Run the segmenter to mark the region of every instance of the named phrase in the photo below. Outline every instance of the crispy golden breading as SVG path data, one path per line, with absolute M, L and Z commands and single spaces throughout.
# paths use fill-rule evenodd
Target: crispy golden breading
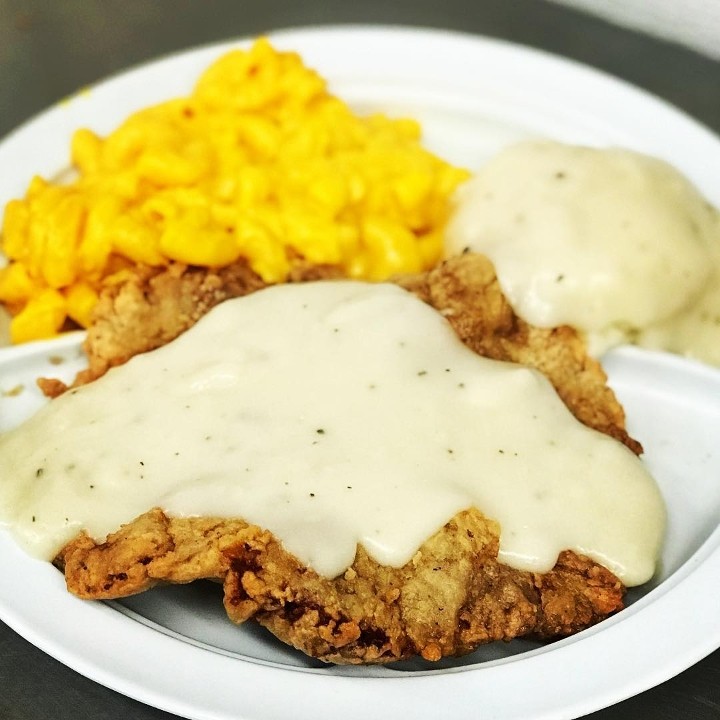
M 169 342 L 187 329 L 217 304 L 227 299 L 243 296 L 268 286 L 244 261 L 240 260 L 232 265 L 215 270 L 175 263 L 166 268 L 139 267 L 126 271 L 105 284 L 88 329 L 84 347 L 88 360 L 88 368 L 77 375 L 74 385 L 89 382 L 101 376 L 111 367 L 122 364 L 135 355 L 155 349 Z M 296 262 L 288 281 L 298 282 L 340 277 L 340 271 L 334 266 L 312 266 Z M 37 383 L 48 397 L 56 397 L 68 388 L 65 384 L 56 379 L 44 378 Z
M 623 587 L 614 575 L 593 562 L 569 552 L 562 553 L 554 569 L 544 575 L 514 570 L 497 561 L 499 527 L 473 509 L 460 512 L 423 544 L 411 561 L 399 569 L 379 565 L 359 546 L 354 563 L 342 576 L 330 580 L 301 565 L 271 533 L 238 520 L 211 518 L 169 518 L 157 508 L 122 528 L 99 545 L 83 534 L 66 546 L 55 562 L 64 569 L 69 590 L 82 598 L 118 598 L 143 591 L 160 582 L 185 583 L 201 578 L 223 581 L 227 614 L 237 624 L 253 618 L 282 640 L 316 658 L 337 663 L 382 663 L 418 655 L 429 660 L 470 652 L 483 643 L 529 635 L 547 638 L 563 636 L 585 628 L 622 607 Z
M 438 310 L 450 323 L 463 342 L 480 355 L 499 360 L 521 363 L 538 369 L 549 378 L 561 398 L 580 421 L 621 441 L 637 454 L 642 452 L 642 446 L 626 434 L 624 410 L 607 384 L 607 377 L 599 363 L 587 354 L 585 342 L 575 330 L 567 326 L 545 329 L 531 326 L 516 315 L 501 290 L 492 265 L 483 255 L 466 254 L 447 261 L 427 273 L 397 278 L 396 282 Z
M 301 565 L 270 532 L 235 519 L 167 517 L 157 508 L 126 525 L 101 544 L 82 534 L 64 548 L 55 562 L 64 569 L 69 590 L 82 598 L 116 598 L 140 592 L 158 583 L 184 583 L 206 577 L 224 583 L 226 611 L 237 624 L 253 618 L 283 640 L 314 657 L 337 663 L 381 663 L 418 655 L 430 660 L 467 653 L 484 643 L 529 635 L 549 639 L 580 631 L 622 608 L 624 588 L 615 576 L 597 563 L 568 551 L 561 554 L 554 569 L 544 575 L 516 570 L 497 562 L 499 527 L 473 508 L 459 513 L 423 545 L 410 563 L 399 569 L 380 566 L 359 546 L 354 563 L 340 578 L 328 579 Z M 617 438 L 637 453 L 642 447 L 624 432 L 624 415 L 599 364 L 587 356 L 582 339 L 570 328 L 540 329 L 529 326 L 515 315 L 500 290 L 492 265 L 482 256 L 469 254 L 449 260 L 428 273 L 394 280 L 442 313 L 469 348 L 487 357 L 524 363 L 545 372 L 570 410 L 584 423 Z M 144 270 L 106 289 L 86 343 L 91 369 L 76 380 L 87 382 L 137 353 L 152 349 L 179 335 L 217 302 L 262 288 L 264 284 L 243 264 L 217 271 L 177 266 L 165 271 Z M 295 281 L 337 276 L 332 267 L 300 272 Z

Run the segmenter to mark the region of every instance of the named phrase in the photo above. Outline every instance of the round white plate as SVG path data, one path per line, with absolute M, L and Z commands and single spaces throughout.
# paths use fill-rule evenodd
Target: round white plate
M 630 430 L 645 446 L 648 465 L 657 478 L 669 507 L 669 526 L 661 573 L 652 583 L 629 594 L 630 607 L 613 618 L 574 637 L 546 646 L 526 641 L 491 645 L 462 660 L 435 665 L 418 662 L 379 668 L 324 667 L 284 647 L 254 626 L 233 627 L 224 615 L 216 588 L 208 584 L 159 589 L 119 603 L 81 602 L 66 593 L 61 575 L 48 564 L 27 558 L 6 533 L 0 531 L 0 618 L 30 641 L 88 677 L 149 704 L 196 720 L 287 720 L 412 716 L 419 720 L 439 717 L 515 719 L 573 718 L 604 707 L 668 679 L 720 646 L 716 599 L 720 591 L 720 430 L 720 371 L 666 355 L 623 348 L 604 358 L 610 378 L 627 410 Z M 278 48 L 297 50 L 330 81 L 332 89 L 359 110 L 416 116 L 424 125 L 427 146 L 454 162 L 473 168 L 506 143 L 533 135 L 595 145 L 618 144 L 666 158 L 688 175 L 713 202 L 719 203 L 720 141 L 705 129 L 668 105 L 599 72 L 538 52 L 496 41 L 450 33 L 403 29 L 346 27 L 289 31 L 270 36 Z M 197 76 L 213 59 L 240 42 L 198 49 L 138 68 L 77 95 L 26 124 L 0 144 L 0 166 L 14 170 L 0 175 L 0 205 L 23 194 L 33 173 L 55 178 L 67 170 L 70 135 L 81 125 L 106 134 L 136 108 L 189 92 Z M 0 431 L 18 424 L 44 402 L 33 382 L 40 374 L 70 378 L 83 362 L 78 334 L 50 342 L 0 350 Z

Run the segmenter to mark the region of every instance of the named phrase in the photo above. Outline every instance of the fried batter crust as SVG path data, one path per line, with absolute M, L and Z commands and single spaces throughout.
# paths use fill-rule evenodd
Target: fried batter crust
M 459 513 L 423 544 L 409 563 L 397 569 L 377 564 L 360 546 L 352 566 L 340 577 L 328 579 L 299 563 L 270 532 L 238 520 L 214 518 L 169 518 L 158 508 L 136 519 L 99 545 L 84 534 L 69 543 L 55 561 L 64 570 L 69 590 L 81 598 L 111 599 L 141 592 L 160 582 L 185 583 L 204 578 L 224 582 L 224 604 L 230 619 L 239 624 L 253 618 L 282 640 L 320 660 L 344 664 L 384 663 L 420 655 L 429 661 L 470 652 L 483 643 L 530 635 L 548 639 L 567 635 L 589 626 L 622 607 L 623 586 L 613 574 L 588 559 L 565 551 L 554 568 L 546 574 L 519 571 L 497 562 L 499 527 L 473 508 Z
M 396 282 L 438 310 L 450 323 L 462 341 L 481 356 L 523 364 L 536 368 L 547 376 L 564 402 L 580 421 L 621 441 L 638 455 L 643 447 L 626 433 L 624 411 L 607 383 L 607 377 L 599 363 L 588 355 L 583 338 L 572 327 L 538 328 L 530 325 L 516 315 L 502 292 L 492 263 L 482 255 L 468 253 L 449 260 L 427 273 L 396 278 Z
M 136 519 L 99 544 L 83 533 L 66 546 L 55 561 L 64 570 L 69 590 L 82 598 L 117 598 L 144 591 L 158 583 L 184 583 L 205 577 L 223 582 L 227 614 L 237 624 L 253 618 L 284 641 L 314 657 L 337 663 L 382 663 L 418 655 L 430 660 L 469 652 L 485 642 L 531 635 L 549 640 L 580 631 L 622 608 L 624 588 L 615 576 L 597 563 L 568 551 L 561 554 L 554 569 L 544 575 L 516 570 L 497 562 L 499 528 L 473 508 L 456 515 L 420 548 L 413 560 L 401 568 L 381 567 L 359 546 L 354 563 L 340 578 L 328 579 L 299 563 L 270 532 L 236 519 L 204 518 L 170 518 L 157 508 Z M 393 280 L 444 314 L 464 343 L 482 356 L 527 364 L 543 371 L 578 420 L 616 438 L 638 454 L 642 447 L 625 432 L 623 413 L 598 362 L 587 356 L 583 340 L 570 328 L 539 329 L 530 326 L 515 315 L 501 291 L 491 263 L 481 255 L 467 254 L 447 261 L 428 273 L 400 277 Z M 263 288 L 265 284 L 241 262 L 224 270 L 212 271 L 177 265 L 165 270 L 142 269 L 105 289 L 85 344 L 90 369 L 76 378 L 76 385 L 90 381 L 134 355 L 158 347 L 180 334 L 218 302 Z M 335 268 L 300 269 L 291 281 L 339 277 Z M 57 395 L 65 386 L 47 386 Z
M 240 260 L 232 265 L 215 270 L 175 263 L 166 268 L 140 267 L 119 274 L 106 282 L 88 328 L 84 348 L 88 361 L 88 368 L 77 375 L 73 386 L 89 382 L 101 376 L 111 367 L 122 364 L 135 355 L 152 350 L 165 345 L 190 327 L 216 305 L 225 300 L 245 295 L 268 286 L 244 261 Z M 331 266 L 313 266 L 297 262 L 288 281 L 296 282 L 340 277 L 339 269 Z M 38 384 L 48 397 L 56 397 L 67 389 L 66 385 L 55 379 L 41 379 Z

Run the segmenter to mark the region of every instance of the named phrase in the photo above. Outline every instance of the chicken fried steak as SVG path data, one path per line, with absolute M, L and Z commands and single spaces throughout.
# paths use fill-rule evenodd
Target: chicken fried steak
M 613 573 L 590 559 L 570 551 L 561 552 L 554 568 L 545 574 L 514 569 L 498 561 L 500 526 L 473 508 L 460 512 L 423 543 L 410 562 L 398 568 L 380 565 L 360 545 L 353 564 L 339 577 L 328 578 L 301 564 L 270 532 L 241 520 L 212 517 L 170 517 L 156 507 L 98 543 L 83 533 L 65 546 L 54 561 L 64 571 L 69 591 L 83 598 L 109 599 L 135 594 L 160 583 L 185 583 L 204 578 L 223 582 L 227 614 L 237 624 L 253 618 L 285 642 L 320 660 L 341 663 L 383 663 L 419 655 L 428 660 L 467 653 L 484 643 L 530 635 L 550 640 L 582 630 L 622 608 L 624 586 Z M 624 430 L 624 415 L 598 362 L 587 356 L 582 339 L 571 328 L 535 329 L 515 316 L 499 287 L 491 264 L 481 256 L 468 254 L 448 261 L 426 274 L 396 278 L 396 282 L 444 315 L 464 343 L 479 355 L 534 366 L 547 376 L 571 412 L 583 423 L 621 441 L 636 454 L 642 449 Z M 216 272 L 178 266 L 168 271 L 144 270 L 106 289 L 85 345 L 91 369 L 76 380 L 80 385 L 132 356 L 164 344 L 191 326 L 201 315 L 222 300 L 258 290 L 263 284 L 247 267 L 242 265 Z M 334 275 L 333 269 L 320 269 L 294 281 Z

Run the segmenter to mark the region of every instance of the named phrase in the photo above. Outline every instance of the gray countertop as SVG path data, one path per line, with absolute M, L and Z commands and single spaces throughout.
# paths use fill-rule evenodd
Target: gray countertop
M 177 50 L 225 39 L 258 34 L 270 29 L 306 25 L 349 23 L 399 24 L 453 29 L 511 40 L 572 58 L 610 73 L 670 101 L 720 134 L 720 64 L 680 47 L 631 32 L 542 0 L 386 0 L 305 0 L 301 2 L 290 0 L 126 0 L 119 2 L 96 0 L 0 0 L 0 138 L 41 110 L 78 89 L 135 64 Z M 174 716 L 136 702 L 92 682 L 49 657 L 0 623 L 0 720 L 77 720 L 127 717 L 137 720 L 168 720 Z M 661 718 L 707 720 L 720 717 L 720 650 L 655 689 L 589 716 L 598 720 Z

